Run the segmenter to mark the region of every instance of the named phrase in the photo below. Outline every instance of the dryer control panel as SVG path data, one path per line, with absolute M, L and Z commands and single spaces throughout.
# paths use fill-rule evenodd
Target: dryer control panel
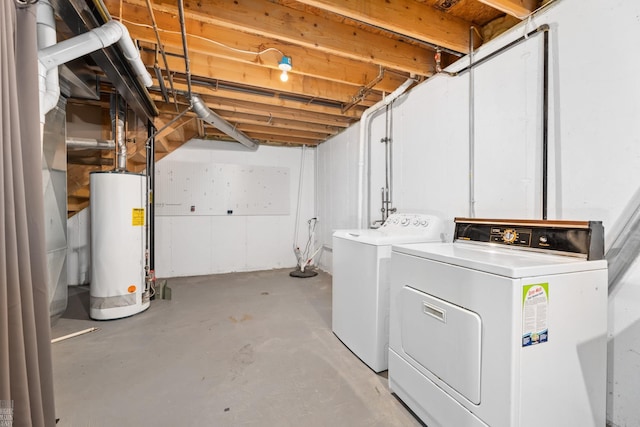
M 468 241 L 498 245 L 580 257 L 592 260 L 604 258 L 604 231 L 601 221 L 518 220 L 482 219 L 472 218 L 455 218 L 456 227 L 453 241 Z

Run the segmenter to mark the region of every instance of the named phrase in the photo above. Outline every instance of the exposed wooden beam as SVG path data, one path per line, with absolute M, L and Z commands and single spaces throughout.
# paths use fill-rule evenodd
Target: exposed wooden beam
M 323 133 L 336 134 L 344 128 L 321 124 L 276 118 L 267 118 L 253 114 L 233 113 L 229 113 L 221 112 L 221 116 L 227 120 L 239 124 L 243 123 L 250 124 L 254 124 L 264 126 L 270 126 L 276 128 L 281 128 Z
M 72 198 L 69 198 L 67 202 L 67 212 L 69 217 L 89 206 L 89 202 L 88 200 L 82 201 L 76 201 Z
M 280 40 L 284 43 L 288 43 L 317 50 L 326 53 L 419 75 L 430 75 L 434 70 L 433 50 L 395 40 L 383 35 L 361 30 L 349 25 L 327 19 L 270 2 L 258 0 L 237 0 L 232 2 L 224 0 L 213 0 L 205 2 L 189 2 L 186 6 L 185 15 L 187 19 L 197 21 L 197 25 L 205 31 L 208 25 L 212 24 L 247 33 Z M 177 11 L 175 0 L 155 0 L 153 9 L 160 28 L 168 27 L 168 23 L 161 19 L 160 12 L 175 22 Z M 119 0 L 105 0 L 106 7 L 116 15 L 119 7 Z M 139 22 L 147 22 L 147 15 L 131 17 Z M 128 3 L 144 6 L 144 0 L 128 0 Z M 193 25 L 187 25 L 188 33 L 195 31 Z M 215 34 L 206 34 L 207 38 L 215 38 Z
M 471 23 L 433 8 L 429 5 L 412 0 L 390 0 L 382 1 L 360 0 L 297 0 L 298 2 L 325 10 L 362 22 L 382 28 L 439 46 L 463 53 L 468 52 L 469 28 Z
M 87 166 L 71 164 L 67 164 L 67 193 L 72 194 L 89 185 L 90 173 L 94 171 L 99 171 L 103 169 L 98 166 Z
M 208 96 L 203 96 L 203 99 L 212 110 L 224 117 L 228 117 L 236 113 L 246 113 L 264 117 L 265 121 L 271 120 L 275 118 L 296 120 L 303 123 L 318 124 L 340 128 L 346 128 L 356 120 L 354 119 L 303 111 L 299 110 L 273 106 L 269 108 L 262 108 L 259 106 L 253 107 L 249 104 L 245 103 L 233 104 L 222 102 Z M 172 109 L 170 104 L 158 103 L 158 107 L 162 114 L 174 115 L 178 114 Z M 187 113 L 186 117 L 195 117 L 195 113 Z M 157 95 L 154 95 L 153 97 L 160 99 Z
M 197 83 L 193 83 L 193 87 L 195 92 L 205 96 L 209 102 L 216 102 L 220 104 L 224 104 L 230 107 L 244 107 L 270 112 L 273 107 L 278 107 L 284 110 L 304 111 L 310 113 L 315 113 L 325 115 L 329 115 L 346 118 L 353 120 L 358 120 L 362 112 L 355 109 L 350 110 L 344 113 L 341 110 L 342 104 L 337 103 L 333 106 L 325 105 L 318 103 L 309 102 L 310 98 L 300 98 L 300 101 L 292 99 L 285 94 L 274 93 L 272 96 L 261 95 L 240 91 L 221 88 L 217 88 L 214 83 L 205 86 Z M 174 85 L 177 90 L 183 91 L 187 91 L 187 86 L 174 77 Z M 153 92 L 151 97 L 157 101 L 162 98 Z
M 320 141 L 324 140 L 332 134 L 298 130 L 279 127 L 263 126 L 251 124 L 238 124 L 237 129 L 242 131 L 248 135 L 257 134 L 265 134 L 269 133 L 275 135 L 282 136 L 293 137 L 315 141 Z
M 194 120 L 194 117 L 186 115 L 177 120 L 176 122 L 169 124 L 172 118 L 166 118 L 161 115 L 155 118 L 154 126 L 159 130 L 156 135 L 156 139 L 163 139 L 173 133 L 177 131 L 188 123 Z M 165 146 L 167 141 L 164 141 Z
M 70 197 L 82 198 L 83 199 L 88 199 L 90 196 L 89 188 L 88 187 L 84 187 L 76 190 L 73 194 L 69 194 Z
M 91 157 L 71 157 L 67 159 L 67 163 L 70 164 L 82 165 L 113 166 L 115 161 L 112 159 L 105 158 L 93 156 Z
M 257 87 L 264 87 L 272 90 L 342 102 L 349 102 L 353 94 L 358 90 L 359 86 L 314 78 L 298 74 L 292 71 L 287 82 L 280 81 L 280 70 L 266 68 L 258 65 L 246 64 L 196 53 L 190 55 L 190 67 L 192 75 L 202 76 L 208 79 L 218 79 L 230 82 Z M 169 55 L 168 62 L 172 70 L 184 71 L 184 59 Z M 144 63 L 154 63 L 154 54 L 148 51 L 140 54 Z
M 295 59 L 294 68 L 296 73 L 339 82 L 360 85 L 366 85 L 379 74 L 379 67 L 371 63 L 319 52 L 315 49 L 283 43 L 276 39 L 245 33 L 212 24 L 201 26 L 194 20 L 187 20 L 189 52 L 201 53 L 218 58 L 259 65 L 277 70 L 278 62 L 282 55 L 278 50 Z M 143 42 L 157 44 L 154 31 L 147 26 L 130 24 L 134 18 L 143 20 L 147 13 L 146 8 L 124 3 L 123 16 L 133 38 Z M 167 51 L 182 52 L 182 44 L 179 23 L 169 17 L 163 17 L 167 13 L 157 13 L 156 16 L 162 18 L 167 27 L 161 28 L 160 35 L 161 41 Z M 390 92 L 394 90 L 404 79 L 400 76 L 393 76 L 381 83 L 378 89 Z M 215 33 L 215 43 L 207 40 Z M 258 55 L 258 51 L 265 51 L 262 55 Z M 424 76 L 432 73 L 423 73 Z
M 492 7 L 517 18 L 522 19 L 526 18 L 534 11 L 538 4 L 538 0 L 477 0 L 482 3 Z
M 275 135 L 268 133 L 263 134 L 253 132 L 251 137 L 267 145 L 294 145 L 298 146 L 303 145 L 317 145 L 320 141 L 313 141 L 308 139 L 289 136 Z M 204 139 L 228 140 L 227 136 L 216 132 L 212 130 L 208 130 L 208 132 Z

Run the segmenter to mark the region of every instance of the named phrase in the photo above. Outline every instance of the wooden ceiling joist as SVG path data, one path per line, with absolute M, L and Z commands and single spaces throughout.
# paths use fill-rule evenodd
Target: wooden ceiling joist
M 185 11 L 186 18 L 197 22 L 204 31 L 209 23 L 237 31 L 279 40 L 283 42 L 305 47 L 326 53 L 419 75 L 431 75 L 435 67 L 432 51 L 423 47 L 397 41 L 383 35 L 356 29 L 352 26 L 333 21 L 308 13 L 289 8 L 276 3 L 257 0 L 237 0 L 232 2 L 223 0 L 216 0 L 207 2 L 189 3 Z M 165 28 L 169 26 L 164 17 L 169 17 L 174 21 L 177 14 L 176 2 L 172 0 L 155 0 L 154 11 L 159 27 Z M 108 10 L 118 10 L 119 0 L 105 0 Z M 144 6 L 144 0 L 128 0 L 127 3 Z M 187 25 L 188 32 L 192 33 L 196 29 L 191 25 Z
M 496 33 L 490 27 L 500 19 L 500 27 L 508 28 L 532 13 L 541 1 L 534 0 L 184 0 L 185 23 L 193 93 L 200 95 L 210 109 L 250 138 L 263 144 L 288 146 L 317 145 L 359 120 L 365 110 L 396 89 L 412 74 L 421 81 L 435 73 L 435 49 L 443 48 L 441 66 L 446 67 L 468 50 L 470 26 L 478 28 L 483 35 Z M 199 119 L 192 111 L 172 122 L 189 105 L 181 29 L 177 0 L 102 0 L 111 16 L 125 24 L 141 51 L 142 59 L 155 82 L 148 91 L 160 114 L 154 121 L 155 128 L 163 130 L 156 137 L 156 162 L 194 137 L 230 141 L 230 137 Z M 114 152 L 69 156 L 67 168 L 67 187 L 70 212 L 84 208 L 89 200 L 89 172 L 113 169 Z M 99 106 L 102 112 L 103 140 L 110 137 L 109 99 L 115 89 L 104 73 L 88 60 L 75 73 L 79 76 L 95 76 L 92 81 L 100 95 L 99 101 L 70 99 L 70 103 Z M 127 169 L 140 174 L 146 167 L 146 125 L 135 122 L 127 131 Z M 287 82 L 281 82 L 278 64 L 283 55 L 290 56 L 293 66 Z M 73 28 L 58 28 L 58 40 L 73 37 Z M 152 8 L 159 33 L 156 38 L 148 5 Z M 168 92 L 163 93 L 155 71 L 159 71 Z M 168 64 L 164 63 L 161 51 L 166 53 Z M 176 90 L 171 93 L 169 79 Z
M 292 74 L 304 74 L 327 80 L 357 85 L 365 85 L 376 77 L 380 71 L 379 66 L 366 62 L 358 61 L 340 56 L 329 55 L 316 50 L 290 44 L 284 44 L 278 40 L 244 33 L 211 24 L 204 26 L 193 20 L 189 20 L 188 43 L 189 51 L 227 60 L 257 65 L 278 70 L 278 63 L 283 53 L 295 59 Z M 160 30 L 160 38 L 167 52 L 182 53 L 182 40 L 179 26 L 176 20 L 166 20 L 169 26 Z M 129 25 L 131 36 L 139 41 L 153 45 L 157 43 L 154 31 L 146 25 Z M 133 19 L 130 15 L 143 18 L 146 10 L 134 5 L 130 5 L 123 10 L 123 18 L 128 24 Z M 382 82 L 378 89 L 391 92 L 403 81 L 401 76 L 391 76 L 390 81 Z M 261 55 L 257 54 L 261 50 L 266 51 Z M 210 37 L 215 34 L 215 40 Z M 422 75 L 431 75 L 426 72 Z
M 458 52 L 467 53 L 469 44 L 469 28 L 472 24 L 426 5 L 412 0 L 377 1 L 365 0 L 296 0 L 299 2 L 338 14 L 357 21 L 362 22 L 438 46 Z
M 477 0 L 487 5 L 520 19 L 525 19 L 534 11 L 537 6 L 538 2 L 537 0 Z

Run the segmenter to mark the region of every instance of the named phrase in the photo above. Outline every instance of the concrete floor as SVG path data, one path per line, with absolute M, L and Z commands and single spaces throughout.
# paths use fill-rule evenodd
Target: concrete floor
M 172 300 L 155 300 L 148 311 L 129 318 L 109 321 L 91 321 L 88 316 L 88 287 L 70 288 L 68 309 L 51 330 L 54 338 L 91 327 L 99 327 L 98 331 L 53 344 L 53 354 L 56 408 L 60 426 L 332 426 L 418 426 L 422 425 L 388 390 L 386 374 L 377 375 L 348 350 L 331 332 L 331 276 L 322 273 L 315 278 L 299 279 L 289 277 L 289 269 L 170 279 L 167 284 L 172 288 Z

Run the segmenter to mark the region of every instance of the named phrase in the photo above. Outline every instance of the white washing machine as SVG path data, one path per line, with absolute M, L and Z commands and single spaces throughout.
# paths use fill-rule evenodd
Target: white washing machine
M 389 320 L 389 289 L 391 245 L 397 243 L 437 241 L 442 242 L 443 225 L 441 220 L 435 216 L 419 214 L 392 214 L 379 229 L 347 230 L 337 230 L 333 235 L 332 322 L 333 332 L 345 345 L 375 372 L 386 371 L 388 364 Z
M 603 224 L 594 222 L 487 220 L 456 219 L 455 242 L 448 243 L 393 245 L 392 261 L 389 387 L 430 427 L 475 427 L 604 426 L 606 401 L 607 291 L 607 264 L 603 257 Z

